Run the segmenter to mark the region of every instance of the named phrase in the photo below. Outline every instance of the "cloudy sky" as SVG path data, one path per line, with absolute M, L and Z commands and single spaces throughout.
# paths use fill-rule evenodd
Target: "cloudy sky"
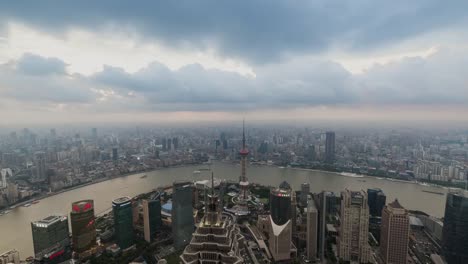
M 255 1 L 109 1 L 28 1 L 0 1 L 0 115 L 4 124 L 88 122 L 132 122 L 237 120 L 245 116 L 253 120 L 385 120 L 468 121 L 468 1 L 407 0 L 385 1 L 366 0 L 346 1 Z

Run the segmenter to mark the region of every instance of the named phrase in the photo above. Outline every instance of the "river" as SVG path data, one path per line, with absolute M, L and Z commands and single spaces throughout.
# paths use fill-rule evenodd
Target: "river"
M 33 255 L 32 237 L 30 223 L 54 213 L 69 214 L 72 202 L 84 199 L 93 199 L 95 203 L 95 212 L 98 214 L 110 208 L 113 199 L 123 196 L 134 196 L 141 193 L 150 191 L 160 186 L 168 185 L 177 180 L 197 180 L 209 178 L 209 173 L 203 171 L 195 177 L 192 172 L 204 166 L 188 166 L 183 167 L 163 169 L 145 173 L 147 178 L 141 178 L 141 173 L 118 178 L 86 186 L 48 197 L 29 207 L 19 207 L 12 210 L 9 214 L 0 216 L 0 253 L 13 249 L 19 250 L 21 259 Z M 365 177 L 361 178 L 345 176 L 339 174 L 328 172 L 297 169 L 260 166 L 250 166 L 247 171 L 249 181 L 267 185 L 276 186 L 284 180 L 288 181 L 294 189 L 299 190 L 301 182 L 309 182 L 313 193 L 325 190 L 338 192 L 346 188 L 355 190 L 379 187 L 387 194 L 387 202 L 397 198 L 403 206 L 409 209 L 420 210 L 438 217 L 442 217 L 444 213 L 445 201 L 445 196 L 421 191 L 428 190 L 447 193 L 446 189 L 437 187 L 423 186 L 413 183 L 393 181 L 371 177 Z M 212 165 L 215 178 L 231 180 L 237 180 L 240 173 L 240 165 L 217 162 Z

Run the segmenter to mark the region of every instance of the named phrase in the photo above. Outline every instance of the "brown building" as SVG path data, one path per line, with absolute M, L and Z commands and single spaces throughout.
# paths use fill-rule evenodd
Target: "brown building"
M 96 232 L 95 223 L 94 204 L 93 200 L 83 200 L 72 203 L 72 210 L 70 214 L 71 225 L 72 229 L 72 234 L 73 248 L 75 252 L 80 253 L 89 250 L 96 245 Z
M 410 224 L 409 216 L 407 210 L 401 206 L 397 199 L 391 203 L 385 206 L 382 212 L 382 221 L 380 241 L 380 251 L 383 262 L 387 264 L 403 264 L 407 263 L 407 258 L 409 238 Z

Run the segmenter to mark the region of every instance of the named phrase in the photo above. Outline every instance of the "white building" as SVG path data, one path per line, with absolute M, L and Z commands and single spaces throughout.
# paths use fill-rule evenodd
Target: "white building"
M 338 242 L 338 255 L 340 260 L 345 261 L 349 261 L 359 263 L 368 263 L 370 260 L 370 255 L 371 251 L 368 242 L 369 218 L 369 211 L 367 198 L 367 194 L 364 190 L 358 191 L 351 191 L 347 189 L 347 190 L 341 192 L 341 209 L 340 213 L 341 221 Z
M 17 250 L 11 250 L 0 255 L 0 264 L 20 264 L 20 260 L 19 253 Z

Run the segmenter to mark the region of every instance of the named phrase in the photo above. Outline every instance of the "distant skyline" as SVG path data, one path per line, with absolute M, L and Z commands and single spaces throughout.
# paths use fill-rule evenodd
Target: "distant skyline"
M 78 123 L 123 123 L 236 121 L 245 116 L 252 121 L 290 120 L 299 122 L 320 121 L 330 122 L 334 121 L 425 122 L 442 121 L 455 123 L 468 121 L 468 1 L 369 1 L 237 1 L 180 1 L 176 2 L 132 1 L 59 1 L 47 0 L 38 2 L 6 1 L 0 3 L 0 116 L 6 125 Z

